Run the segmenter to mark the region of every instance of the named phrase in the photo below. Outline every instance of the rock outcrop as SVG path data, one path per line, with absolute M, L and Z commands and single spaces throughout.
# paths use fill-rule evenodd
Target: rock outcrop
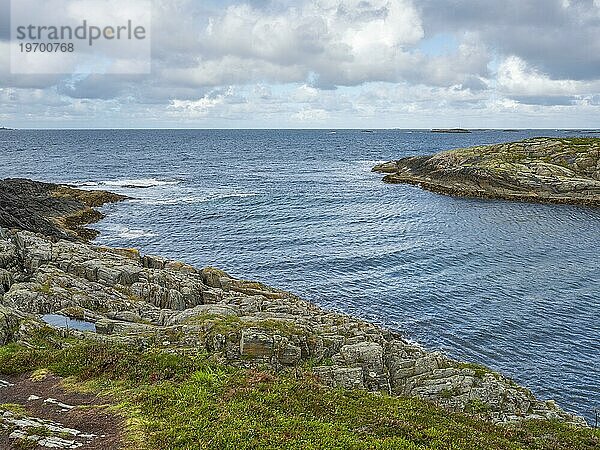
M 384 182 L 413 184 L 437 193 L 459 196 L 537 202 L 600 205 L 600 138 L 535 138 L 518 142 L 453 150 L 440 153 L 433 156 L 411 157 L 378 165 L 372 170 L 386 174 Z
M 84 339 L 119 342 L 142 348 L 154 347 L 205 350 L 228 364 L 247 367 L 267 366 L 274 370 L 312 370 L 325 384 L 429 399 L 450 409 L 475 413 L 497 422 L 508 422 L 531 418 L 549 418 L 582 423 L 579 419 L 563 412 L 554 403 L 538 401 L 530 392 L 498 374 L 484 368 L 454 361 L 439 353 L 431 353 L 403 339 L 401 335 L 366 322 L 323 310 L 289 293 L 254 282 L 238 280 L 217 269 L 207 268 L 200 270 L 178 262 L 141 255 L 137 251 L 105 248 L 66 240 L 54 240 L 26 231 L 4 231 L 0 246 L 11 249 L 13 258 L 4 258 L 1 268 L 9 274 L 4 294 L 0 298 L 0 343 L 15 341 L 27 342 L 30 330 L 46 326 L 41 318 L 47 314 L 58 314 L 96 324 L 96 332 L 68 331 Z
M 24 179 L 8 179 L 0 181 L 0 227 L 34 231 L 42 233 L 46 236 L 65 239 L 93 239 L 98 233 L 83 226 L 98 221 L 103 217 L 101 213 L 94 209 L 105 204 L 124 200 L 126 197 L 104 191 L 88 191 L 76 189 L 69 186 L 37 182 Z
M 584 426 L 584 420 L 565 412 L 552 401 L 539 401 L 531 392 L 508 379 L 483 367 L 459 362 L 436 352 L 430 352 L 406 340 L 399 334 L 367 322 L 324 310 L 289 293 L 254 282 L 236 279 L 215 268 L 197 269 L 186 264 L 158 257 L 141 255 L 137 250 L 100 247 L 72 239 L 58 239 L 54 227 L 49 236 L 42 234 L 47 229 L 47 223 L 42 223 L 41 234 L 25 230 L 0 228 L 0 343 L 17 342 L 29 345 L 33 331 L 49 326 L 47 315 L 59 315 L 94 325 L 95 332 L 78 330 L 76 325 L 59 332 L 83 339 L 113 343 L 122 343 L 135 348 L 163 348 L 172 351 L 204 351 L 226 364 L 248 368 L 267 367 L 274 371 L 310 371 L 326 385 L 427 399 L 451 410 L 468 412 L 497 423 L 505 423 L 531 419 L 553 419 Z

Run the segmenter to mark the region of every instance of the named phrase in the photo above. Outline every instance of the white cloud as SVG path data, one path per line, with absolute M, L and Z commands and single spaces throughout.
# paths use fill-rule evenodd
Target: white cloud
M 552 79 L 547 75 L 540 72 L 528 66 L 526 62 L 520 58 L 515 56 L 510 56 L 504 60 L 499 67 L 497 80 L 499 88 L 503 93 L 513 96 L 542 96 L 546 97 L 557 96 L 565 96 L 586 95 L 600 92 L 600 81 L 580 81 L 564 79 Z
M 265 82 L 284 83 L 297 81 L 304 78 L 304 71 L 300 67 L 293 65 L 287 66 L 279 65 L 269 62 L 229 55 L 213 60 L 200 61 L 196 67 L 190 68 L 166 68 L 162 70 L 162 75 L 167 82 L 181 85 L 201 87 L 211 87 L 232 84 L 248 84 L 261 81 Z
M 323 122 L 330 118 L 330 113 L 323 109 L 304 109 L 292 115 L 291 118 L 293 121 L 308 122 L 324 125 Z
M 234 75 L 238 83 L 251 82 L 261 76 L 268 81 L 279 75 L 281 82 L 303 82 L 312 74 L 316 74 L 321 82 L 330 85 L 358 84 L 376 79 L 390 80 L 397 77 L 396 73 L 411 62 L 405 47 L 417 43 L 423 36 L 423 30 L 419 15 L 411 0 L 313 0 L 300 2 L 298 6 L 274 12 L 267 11 L 244 4 L 229 6 L 220 15 L 210 18 L 200 37 L 201 52 L 198 56 L 197 66 L 190 73 L 193 82 L 201 82 L 204 77 L 215 82 L 212 68 L 219 67 L 225 79 Z M 207 72 L 208 76 L 197 74 Z
M 295 89 L 292 94 L 291 99 L 297 102 L 302 103 L 309 103 L 314 102 L 319 100 L 322 94 L 320 90 L 305 84 L 302 84 Z
M 542 126 L 541 120 L 563 122 L 563 116 L 582 124 L 593 123 L 599 112 L 600 75 L 595 40 L 600 3 L 554 0 L 507 0 L 507 4 L 464 0 L 230 0 L 223 5 L 192 0 L 153 0 L 153 74 L 136 77 L 116 76 L 11 76 L 8 69 L 7 42 L 0 40 L 0 117 L 13 117 L 17 127 L 20 121 L 87 121 L 90 125 L 134 123 L 138 126 L 161 124 L 175 126 L 417 126 L 469 126 L 490 126 L 496 117 L 505 127 L 523 126 Z M 49 11 L 58 17 L 64 11 Z
M 169 105 L 168 110 L 189 117 L 196 118 L 208 116 L 211 111 L 226 102 L 228 98 L 233 97 L 234 93 L 234 89 L 230 87 L 224 92 L 214 91 L 197 100 L 172 100 L 171 104 Z

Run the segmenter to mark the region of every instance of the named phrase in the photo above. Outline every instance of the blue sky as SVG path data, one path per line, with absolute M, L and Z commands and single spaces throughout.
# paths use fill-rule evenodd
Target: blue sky
M 151 73 L 142 75 L 52 74 L 17 75 L 11 74 L 9 64 L 8 0 L 0 0 L 0 117 L 0 126 L 44 128 L 176 127 L 211 128 L 394 128 L 472 127 L 479 128 L 598 128 L 600 113 L 600 0 L 507 0 L 503 2 L 484 0 L 306 0 L 216 1 L 168 0 L 152 1 L 152 50 Z M 53 20 L 59 22 L 73 2 L 86 2 L 93 6 L 115 0 L 61 0 L 65 7 L 57 8 Z M 32 22 L 39 19 L 32 10 Z

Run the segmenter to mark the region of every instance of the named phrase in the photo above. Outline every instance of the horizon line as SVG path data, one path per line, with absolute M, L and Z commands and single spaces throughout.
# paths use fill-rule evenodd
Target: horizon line
M 394 127 L 370 128 L 369 127 L 361 128 L 353 127 L 349 128 L 323 127 L 301 128 L 284 127 L 276 128 L 257 127 L 243 128 L 196 127 L 185 128 L 183 127 L 79 127 L 75 128 L 71 127 L 59 128 L 42 127 L 20 128 L 16 128 L 6 126 L 0 127 L 0 131 L 79 131 L 125 130 L 138 131 L 163 130 L 202 131 L 419 131 L 452 130 L 483 131 L 535 131 L 539 130 L 544 131 L 587 131 L 600 132 L 600 128 L 566 128 L 554 127 L 532 128 L 521 128 L 509 127 L 487 128 L 480 127 L 470 128 L 457 127 L 405 128 Z

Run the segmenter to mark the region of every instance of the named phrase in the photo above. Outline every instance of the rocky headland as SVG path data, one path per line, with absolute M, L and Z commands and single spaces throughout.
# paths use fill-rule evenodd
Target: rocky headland
M 578 204 L 596 206 L 600 205 L 600 138 L 534 138 L 518 142 L 498 144 L 445 151 L 431 156 L 410 157 L 377 165 L 373 171 L 386 174 L 384 181 L 390 183 L 412 184 L 437 193 L 465 197 L 499 199 L 545 203 Z
M 17 229 L 39 233 L 50 238 L 73 240 L 78 239 L 90 240 L 96 237 L 98 233 L 84 226 L 101 220 L 103 216 L 96 208 L 106 203 L 122 201 L 127 197 L 104 191 L 88 191 L 76 189 L 69 186 L 38 182 L 25 179 L 7 179 L 0 182 L 0 226 L 9 229 Z
M 69 349 L 86 342 L 135 350 L 140 355 L 150 351 L 184 355 L 201 352 L 223 366 L 313 378 L 322 385 L 347 390 L 370 391 L 397 398 L 416 397 L 449 411 L 464 413 L 495 424 L 513 424 L 534 419 L 584 426 L 586 421 L 563 410 L 552 401 L 543 401 L 511 380 L 482 366 L 456 361 L 438 352 L 428 351 L 406 340 L 401 334 L 364 321 L 322 309 L 290 293 L 255 282 L 237 279 L 216 268 L 198 269 L 184 263 L 142 253 L 134 249 L 105 248 L 88 242 L 94 233 L 81 227 L 102 216 L 91 208 L 124 198 L 103 191 L 87 192 L 63 186 L 20 180 L 0 180 L 0 346 L 12 345 L 12 352 L 39 352 L 51 342 L 52 348 L 72 357 Z M 28 353 L 25 365 L 11 369 L 0 367 L 0 444 L 27 438 L 40 448 L 102 448 L 98 436 L 114 439 L 108 430 L 81 429 L 81 421 L 74 423 L 78 406 L 49 393 L 31 383 L 29 378 L 15 375 L 33 369 L 33 355 Z M 63 317 L 70 327 L 51 327 L 49 317 Z M 92 422 L 107 422 L 88 410 Z M 32 403 L 41 402 L 46 408 L 31 408 Z M 516 148 L 532 147 L 528 141 Z M 151 375 L 151 380 L 162 377 L 160 373 Z M 18 403 L 18 407 L 2 405 Z

